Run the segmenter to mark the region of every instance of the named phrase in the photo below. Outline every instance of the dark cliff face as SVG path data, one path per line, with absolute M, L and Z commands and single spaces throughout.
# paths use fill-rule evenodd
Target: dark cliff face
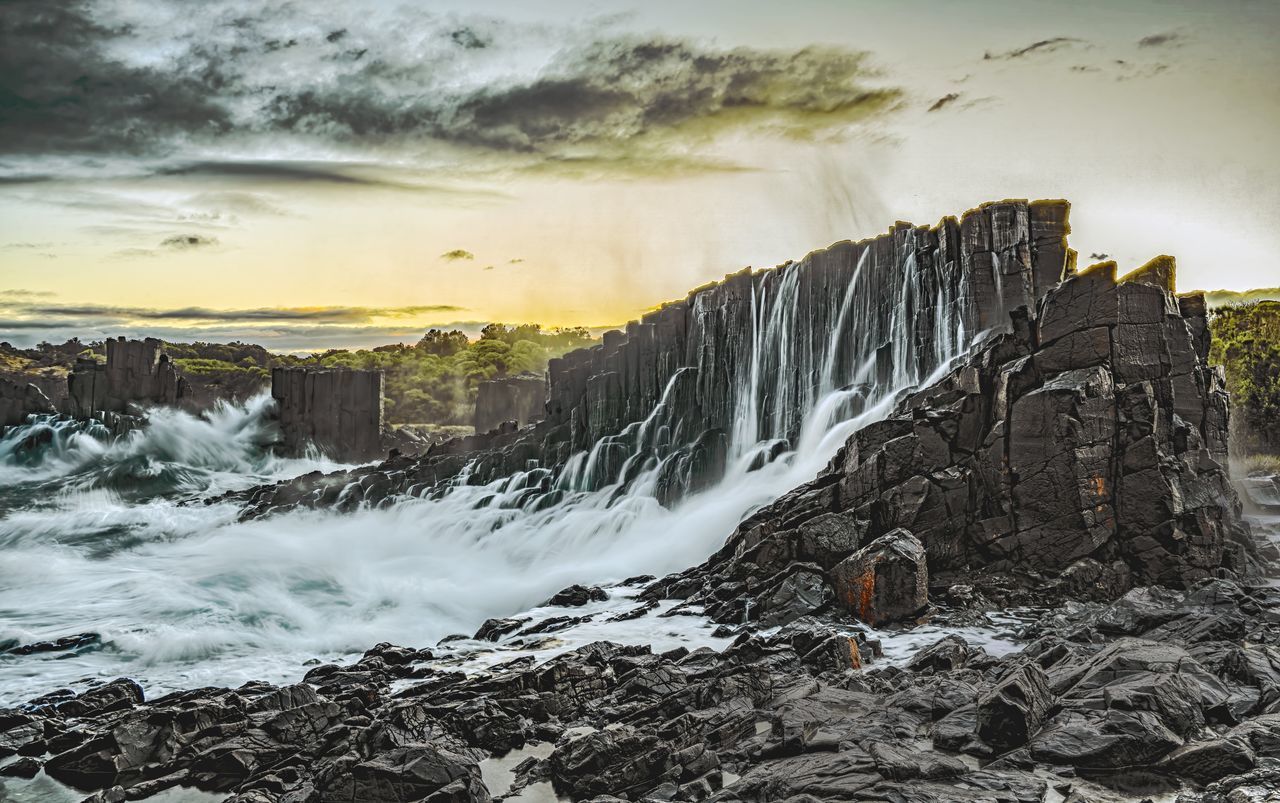
M 136 405 L 175 405 L 188 395 L 187 382 L 163 350 L 163 344 L 157 339 L 127 340 L 122 337 L 106 341 L 106 363 L 99 363 L 91 359 L 78 360 L 68 378 L 63 412 L 75 418 L 89 418 L 101 412 L 126 413 Z
M 22 424 L 29 415 L 60 413 L 80 420 L 112 414 L 134 414 L 140 407 L 185 405 L 191 398 L 190 386 L 156 339 L 128 340 L 122 337 L 106 341 L 106 362 L 99 362 L 91 358 L 79 358 L 67 377 L 15 374 L 0 378 L 0 428 Z
M 296 456 L 313 447 L 336 459 L 348 461 L 366 461 L 375 459 L 385 454 L 383 446 L 383 375 L 381 371 L 341 369 L 318 370 L 299 368 L 275 368 L 272 372 L 271 394 L 276 404 L 276 414 L 281 433 L 280 449 L 286 454 Z
M 987 205 L 929 228 L 900 223 L 885 235 L 859 243 L 843 242 L 776 269 L 738 272 L 605 335 L 602 345 L 573 352 L 549 363 L 547 418 L 527 430 L 504 430 L 441 444 L 420 458 L 388 461 L 381 470 L 339 479 L 312 477 L 252 493 L 254 514 L 300 503 L 318 506 L 376 504 L 395 494 L 436 493 L 466 467 L 468 483 L 485 483 L 538 466 L 539 504 L 553 504 L 565 490 L 590 490 L 621 481 L 624 489 L 642 475 L 653 477 L 656 496 L 666 504 L 716 482 L 731 461 L 763 461 L 795 448 L 806 423 L 818 427 L 849 416 L 920 383 L 967 349 L 980 332 L 1007 327 L 1010 311 L 1032 305 L 1074 268 L 1066 243 L 1068 206 L 1064 201 L 1007 201 Z M 814 405 L 825 399 L 828 405 L 814 422 Z
M 1117 283 L 1114 262 L 1068 278 L 1034 309 L 1015 312 L 1013 330 L 997 336 L 934 385 L 903 398 L 888 417 L 858 431 L 817 478 L 746 520 L 708 563 L 658 585 L 651 593 L 690 597 L 721 622 L 749 617 L 785 621 L 835 604 L 870 622 L 885 617 L 871 596 L 882 579 L 864 553 L 884 549 L 887 539 L 917 544 L 921 551 L 908 573 L 944 599 L 955 584 L 1014 583 L 1025 595 L 1114 598 L 1136 585 L 1157 584 L 1179 587 L 1212 577 L 1236 578 L 1254 573 L 1252 546 L 1227 474 L 1227 398 L 1220 369 L 1208 367 L 1205 308 L 1202 295 L 1174 297 L 1172 259 L 1161 258 Z M 900 618 L 921 611 L 926 599 L 904 592 L 884 601 Z
M 534 374 L 507 377 L 481 382 L 478 387 L 474 415 L 474 428 L 476 433 L 486 433 L 508 422 L 515 422 L 519 428 L 541 421 L 545 416 L 547 385 L 545 377 Z

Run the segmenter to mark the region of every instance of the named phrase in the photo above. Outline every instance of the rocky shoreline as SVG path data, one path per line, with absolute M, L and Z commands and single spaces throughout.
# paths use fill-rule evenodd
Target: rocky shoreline
M 478 672 L 457 672 L 430 650 L 379 644 L 351 665 L 317 665 L 296 685 L 198 689 L 146 700 L 135 682 L 123 678 L 80 694 L 57 692 L 0 714 L 0 777 L 23 778 L 41 772 L 100 801 L 140 800 L 178 784 L 223 794 L 236 803 L 279 801 L 477 801 L 498 800 L 689 801 L 1042 801 L 1175 800 L 1181 803 L 1266 800 L 1280 785 L 1280 588 L 1206 579 L 1184 591 L 1139 587 L 1111 603 L 1081 602 L 1046 611 L 1019 630 L 1022 650 L 997 657 L 951 634 L 918 651 L 903 666 L 878 659 L 877 633 L 848 622 L 806 616 L 776 628 L 737 627 L 735 640 L 723 651 L 681 648 L 656 654 L 647 647 L 597 642 L 539 663 L 528 656 Z M 550 619 L 503 637 L 499 620 L 476 634 L 508 645 L 546 642 L 560 623 Z M 484 781 L 496 755 L 517 759 L 509 788 L 489 788 Z M 982 622 L 986 612 L 972 608 L 940 608 L 930 615 L 948 622 Z

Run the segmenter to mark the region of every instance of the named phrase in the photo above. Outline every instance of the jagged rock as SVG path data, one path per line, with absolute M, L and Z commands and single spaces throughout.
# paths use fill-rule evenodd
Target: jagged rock
M 966 765 L 959 760 L 951 757 L 908 749 L 899 745 L 893 745 L 880 742 L 873 742 L 868 745 L 867 749 L 875 764 L 878 772 L 887 779 L 898 781 L 918 779 L 930 780 L 956 777 L 965 773 L 967 769 Z
M 921 612 L 928 603 L 928 572 L 924 547 L 909 531 L 898 529 L 881 536 L 835 566 L 830 572 L 837 600 L 842 607 L 863 621 L 876 626 L 908 618 Z
M 1157 772 L 1186 783 L 1207 784 L 1204 803 L 1268 782 L 1265 767 L 1280 754 L 1279 715 L 1258 708 L 1270 679 L 1268 650 L 1280 645 L 1280 591 L 1208 580 L 1178 593 L 1132 594 L 1127 604 L 1141 603 L 1141 617 L 1122 617 L 1124 631 L 1150 627 L 1134 639 L 1092 629 L 1108 607 L 1076 603 L 1048 611 L 1029 630 L 1023 651 L 996 658 L 949 636 L 921 652 L 908 669 L 876 665 L 874 644 L 862 634 L 807 616 L 763 635 L 744 633 L 725 651 L 677 649 L 657 656 L 648 649 L 595 642 L 544 662 L 524 657 L 475 674 L 419 666 L 432 653 L 380 643 L 347 666 L 316 666 L 302 684 L 194 690 L 114 709 L 96 703 L 69 716 L 61 707 L 85 697 L 59 691 L 16 711 L 0 711 L 0 748 L 34 757 L 49 749 L 46 771 L 103 799 L 140 799 L 176 784 L 221 792 L 237 803 L 283 800 L 485 800 L 476 762 L 533 741 L 553 741 L 551 756 L 522 763 L 520 788 L 549 779 L 564 796 L 641 800 L 909 800 L 1038 801 L 1049 786 L 1078 800 L 1090 799 L 1087 789 L 1071 789 L 1076 774 L 1098 771 Z M 1249 626 L 1210 643 L 1176 624 L 1206 611 L 1221 620 L 1245 619 Z M 993 760 L 980 769 L 957 752 Z M 1162 631 L 1169 644 L 1149 640 Z
M 1256 762 L 1255 753 L 1247 742 L 1241 739 L 1226 738 L 1188 744 L 1174 750 L 1162 759 L 1158 766 L 1163 770 L 1177 776 L 1189 778 L 1199 784 L 1205 785 L 1231 775 L 1243 774 L 1255 768 Z
M 1033 663 L 1019 669 L 1001 681 L 977 701 L 977 736 L 986 743 L 1003 752 L 1025 745 L 1041 726 L 1054 701 L 1049 686 L 1049 680 L 1039 666 Z
M 355 764 L 320 790 L 319 800 L 323 803 L 403 803 L 408 801 L 429 800 L 435 803 L 487 803 L 491 798 L 481 779 L 477 762 L 472 758 L 440 749 L 429 743 L 396 748 Z
M 1034 308 L 1010 311 L 1010 326 L 935 384 L 902 397 L 891 415 L 854 433 L 822 474 L 749 517 L 707 563 L 664 581 L 661 590 L 703 605 L 716 622 L 741 621 L 742 605 L 722 598 L 718 591 L 735 583 L 755 586 L 809 560 L 825 568 L 841 605 L 856 612 L 869 586 L 855 567 L 828 563 L 842 549 L 905 528 L 924 546 L 928 572 L 943 587 L 981 587 L 987 600 L 1114 599 L 1137 584 L 1184 588 L 1211 577 L 1256 576 L 1260 554 L 1248 534 L 1226 474 L 1226 401 L 1220 372 L 1207 367 L 1207 343 L 1202 337 L 1205 309 L 1191 297 L 1173 298 L 1165 283 L 1170 267 L 1162 261 L 1117 283 L 1114 265 L 1095 266 L 1050 288 Z M 1119 605 L 1098 624 L 1113 631 L 1147 627 L 1143 601 L 1136 597 Z M 1124 359 L 1112 359 L 1123 343 Z
M 14 646 L 8 646 L 0 641 L 0 651 L 4 651 L 10 654 L 23 656 L 46 652 L 74 651 L 99 646 L 101 642 L 101 636 L 97 633 L 89 632 L 64 637 L 50 641 L 37 642 Z
M 34 758 L 30 757 L 22 757 L 0 768 L 0 776 L 14 777 L 28 779 L 35 777 L 40 771 L 42 767 L 41 762 Z
M 833 599 L 832 590 L 819 572 L 801 569 L 787 575 L 770 594 L 761 600 L 759 607 L 764 613 L 759 618 L 760 624 L 767 628 L 788 623 L 826 607 Z
M 519 618 L 492 618 L 485 621 L 473 637 L 478 640 L 497 641 L 503 636 L 516 631 L 531 621 L 527 616 Z
M 943 637 L 933 644 L 915 654 L 908 663 L 908 668 L 916 671 L 933 670 L 949 671 L 965 667 L 975 652 L 962 637 L 952 634 Z
M 581 585 L 573 585 L 558 592 L 549 599 L 544 605 L 566 607 L 579 607 L 585 605 L 589 602 L 609 600 L 608 593 L 599 587 L 593 586 L 588 588 Z

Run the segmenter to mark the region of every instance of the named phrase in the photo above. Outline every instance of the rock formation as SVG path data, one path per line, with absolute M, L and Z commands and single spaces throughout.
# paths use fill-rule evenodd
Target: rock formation
M 137 406 L 174 405 L 187 396 L 188 385 L 163 349 L 162 342 L 151 337 L 141 341 L 120 338 L 106 340 L 106 363 L 100 363 L 90 358 L 78 359 L 67 381 L 67 395 L 62 412 L 76 418 L 91 418 L 103 412 L 123 413 L 132 412 Z
M 35 383 L 16 381 L 0 376 L 0 429 L 24 423 L 31 414 L 56 414 L 56 406 Z
M 517 375 L 482 382 L 478 385 L 474 417 L 475 433 L 486 433 L 508 422 L 514 422 L 518 428 L 541 421 L 545 417 L 547 394 L 546 378 L 530 374 Z
M 253 492 L 257 512 L 294 504 L 354 506 L 448 481 L 469 464 L 468 482 L 483 483 L 526 469 L 531 460 L 553 472 L 567 469 L 572 455 L 594 451 L 591 476 L 579 470 L 573 486 L 588 489 L 614 482 L 623 466 L 659 465 L 658 496 L 668 503 L 719 478 L 731 445 L 773 438 L 794 442 L 806 411 L 826 389 L 853 386 L 859 399 L 872 402 L 902 386 L 921 381 L 961 351 L 977 332 L 1007 327 L 1010 312 L 1035 303 L 1074 268 L 1074 254 L 1066 246 L 1068 204 L 1064 201 L 1014 201 L 987 204 L 931 228 L 899 223 L 886 235 L 860 242 L 842 242 L 775 269 L 740 271 L 605 335 L 601 344 L 549 362 L 546 418 L 531 427 L 485 433 L 436 445 L 420 458 L 392 461 L 377 478 L 361 472 L 348 483 L 308 476 L 293 484 Z
M 724 652 L 682 649 L 656 654 L 649 649 L 596 642 L 537 664 L 531 657 L 508 661 L 480 674 L 464 673 L 429 650 L 378 644 L 353 663 L 317 665 L 297 684 L 194 689 L 147 700 L 138 684 L 123 678 L 77 694 L 64 689 L 0 714 L 0 783 L 40 773 L 89 794 L 88 803 L 142 799 L 178 785 L 221 793 L 229 803 L 486 801 L 527 789 L 531 796 L 609 803 L 702 800 L 718 803 L 884 801 L 1002 803 L 1117 801 L 1157 797 L 1182 803 L 1261 801 L 1280 784 L 1280 590 L 1210 579 L 1184 592 L 1136 589 L 1113 603 L 1078 603 L 1042 613 L 1021 630 L 1025 649 L 998 657 L 949 635 L 920 651 L 904 666 L 883 663 L 871 634 L 803 618 L 765 636 L 744 632 Z M 538 744 L 544 748 L 515 764 L 512 783 L 488 787 L 481 762 Z M 544 640 L 532 626 L 528 636 L 494 635 L 509 645 Z
M 383 374 L 379 371 L 340 369 L 274 368 L 272 372 L 271 394 L 276 403 L 281 435 L 280 449 L 287 455 L 300 455 L 313 446 L 337 460 L 360 462 L 376 459 L 385 455 L 382 442 L 383 430 Z
M 1209 577 L 1247 577 L 1255 572 L 1252 544 L 1227 472 L 1228 405 L 1221 372 L 1207 365 L 1208 343 L 1203 296 L 1173 296 L 1173 260 L 1161 258 L 1117 282 L 1114 263 L 1101 264 L 1066 280 L 1032 309 L 1015 310 L 1013 330 L 996 336 L 934 385 L 903 397 L 890 416 L 857 432 L 819 477 L 744 521 L 720 552 L 703 565 L 652 590 L 692 597 L 719 621 L 740 621 L 747 609 L 778 622 L 819 611 L 802 600 L 775 594 L 791 577 L 824 568 L 832 597 L 858 617 L 873 624 L 914 615 L 924 607 L 913 586 L 912 544 L 924 545 L 929 586 L 944 596 L 950 586 L 1000 578 L 1044 594 L 1112 599 L 1137 584 L 1182 587 Z M 886 581 L 894 590 L 886 599 L 877 595 Z M 896 579 L 881 577 L 886 560 Z

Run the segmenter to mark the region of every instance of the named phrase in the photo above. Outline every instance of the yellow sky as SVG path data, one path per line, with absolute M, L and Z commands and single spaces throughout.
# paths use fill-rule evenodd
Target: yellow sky
M 744 265 L 771 265 L 841 239 L 874 236 L 900 218 L 928 224 L 989 199 L 1064 197 L 1074 202 L 1072 246 L 1135 265 L 1160 252 L 1178 257 L 1181 290 L 1279 285 L 1280 170 L 1274 132 L 1280 129 L 1274 6 L 1227 4 L 1212 16 L 1193 6 L 1135 4 L 1122 14 L 1103 4 L 1022 17 L 1009 26 L 1001 4 L 957 8 L 814 2 L 783 16 L 756 5 L 709 38 L 715 11 L 658 4 L 608 26 L 608 37 L 660 30 L 710 49 L 825 44 L 869 51 L 879 75 L 870 82 L 902 91 L 894 111 L 822 132 L 817 142 L 756 128 L 717 132 L 681 144 L 703 163 L 697 168 L 565 170 L 563 162 L 488 162 L 466 148 L 423 148 L 418 159 L 345 140 L 328 163 L 374 181 L 302 181 L 293 176 L 152 172 L 127 176 L 73 171 L 32 182 L 14 179 L 49 170 L 40 152 L 5 157 L 9 180 L 0 184 L 0 290 L 20 291 L 8 320 L 29 319 L 32 297 L 49 304 L 156 308 L 439 307 L 434 311 L 366 319 L 364 327 L 411 333 L 433 323 L 501 321 L 593 326 L 617 323 Z M 45 337 L 44 329 L 6 329 L 0 315 L 0 340 Z M 510 6 L 494 5 L 489 12 L 506 25 L 526 24 Z M 1021 55 L 1003 55 L 1056 38 L 1064 40 Z M 453 249 L 466 249 L 474 259 L 444 259 Z M 314 334 L 321 348 L 343 335 Z M 929 107 L 952 92 L 958 97 L 932 112 Z M 275 161 L 291 158 L 286 147 L 270 151 Z M 85 325 L 115 332 L 116 320 Z M 579 4 L 559 2 L 547 11 L 573 10 Z M 909 19 L 926 30 L 896 29 Z M 220 337 L 234 322 L 218 322 Z

